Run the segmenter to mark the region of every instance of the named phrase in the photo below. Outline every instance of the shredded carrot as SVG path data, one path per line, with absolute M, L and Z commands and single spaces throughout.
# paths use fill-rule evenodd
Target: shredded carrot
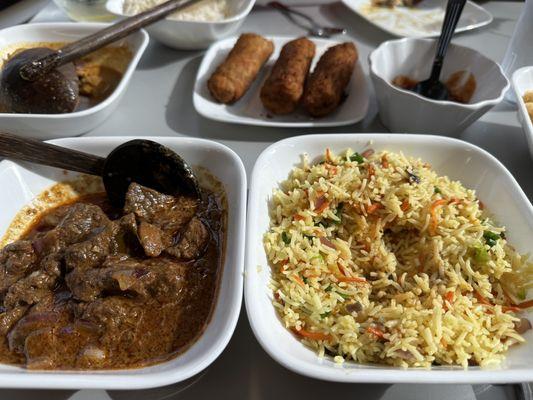
M 375 169 L 373 165 L 371 164 L 369 164 L 368 167 L 368 177 L 369 179 L 373 176 L 375 175 Z
M 420 265 L 418 271 L 420 273 L 424 272 L 425 255 L 424 254 L 420 254 L 418 257 L 418 258 Z
M 408 199 L 404 199 L 400 207 L 403 212 L 407 211 L 410 207 L 409 201 Z
M 521 310 L 522 309 L 516 306 L 502 306 L 503 313 L 504 312 L 520 312 Z
M 305 217 L 299 214 L 295 214 L 293 218 L 294 218 L 294 220 L 298 221 L 305 220 Z
M 386 156 L 386 155 L 385 153 L 382 157 L 381 161 L 382 167 L 386 169 L 387 168 L 389 168 L 389 164 L 388 160 Z
M 384 338 L 384 332 L 383 332 L 378 328 L 370 326 L 370 327 L 367 328 L 366 332 L 372 334 L 382 339 Z
M 447 347 L 448 345 L 448 344 L 443 337 L 442 339 L 441 337 L 440 343 L 441 343 L 443 347 Z
M 363 283 L 367 283 L 367 281 L 365 278 L 359 277 L 340 276 L 338 276 L 337 279 L 341 282 L 350 282 Z
M 345 269 L 341 266 L 343 265 L 337 264 L 339 271 L 345 276 L 347 276 Z
M 459 204 L 463 201 L 462 200 L 457 198 L 454 198 L 450 199 L 450 200 L 448 204 L 451 205 L 455 204 Z
M 372 204 L 366 208 L 366 210 L 367 214 L 371 214 L 380 209 L 383 207 L 382 204 L 378 203 L 374 203 Z
M 325 164 L 325 168 L 332 174 L 330 175 L 336 175 L 337 173 L 337 167 L 333 165 Z
M 326 200 L 326 199 L 322 194 L 317 200 L 315 204 L 315 211 L 318 213 L 322 213 L 325 209 L 329 207 L 330 202 Z
M 474 291 L 474 295 L 480 304 L 487 305 L 492 305 L 489 301 L 478 292 L 476 291 Z
M 439 199 L 432 203 L 430 207 L 430 213 L 431 217 L 430 230 L 431 235 L 435 235 L 436 234 L 437 224 L 438 224 L 436 211 L 437 207 L 447 204 L 447 200 L 443 199 Z
M 450 303 L 452 303 L 454 300 L 455 296 L 454 292 L 450 291 L 445 294 L 445 299 Z
M 316 340 L 329 341 L 333 339 L 332 335 L 327 334 L 319 332 L 311 332 L 302 328 L 299 330 L 293 329 L 293 332 L 298 335 L 309 339 Z
M 293 275 L 294 280 L 300 285 L 300 286 L 305 287 L 305 283 L 304 282 L 299 276 L 295 275 Z
M 367 158 L 373 155 L 375 151 L 372 149 L 368 149 L 361 153 L 361 155 L 362 157 Z
M 363 247 L 366 252 L 370 252 L 371 248 L 371 247 L 370 243 L 367 242 L 363 244 Z
M 331 154 L 331 150 L 328 148 L 327 147 L 325 157 L 326 161 L 330 162 L 332 161 Z
M 533 307 L 533 300 L 527 300 L 529 301 L 522 302 L 516 305 L 521 309 L 523 309 Z

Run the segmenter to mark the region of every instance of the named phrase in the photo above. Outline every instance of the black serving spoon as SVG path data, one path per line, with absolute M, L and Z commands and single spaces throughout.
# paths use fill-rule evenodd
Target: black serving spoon
M 443 66 L 444 58 L 458 22 L 462 13 L 466 0 L 449 0 L 447 6 L 440 36 L 438 40 L 436 52 L 430 76 L 428 79 L 420 82 L 413 88 L 413 91 L 425 97 L 437 100 L 446 100 L 450 97 L 447 88 L 440 80 L 441 71 Z
M 129 141 L 117 147 L 105 158 L 50 144 L 31 139 L 0 133 L 0 156 L 84 173 L 94 175 L 101 176 L 109 199 L 113 205 L 121 208 L 124 204 L 126 191 L 131 183 L 135 182 L 166 194 L 175 195 L 183 195 L 196 198 L 200 198 L 201 193 L 197 179 L 189 165 L 177 154 L 168 148 L 153 141 L 140 139 Z
M 41 47 L 24 50 L 18 53 L 6 62 L 1 72 L 0 79 L 0 101 L 9 112 L 18 113 L 50 114 L 67 113 L 74 111 L 79 101 L 79 84 L 73 61 L 109 44 L 127 36 L 134 32 L 200 0 L 169 0 L 149 10 L 123 20 L 77 41 L 70 43 L 58 50 Z

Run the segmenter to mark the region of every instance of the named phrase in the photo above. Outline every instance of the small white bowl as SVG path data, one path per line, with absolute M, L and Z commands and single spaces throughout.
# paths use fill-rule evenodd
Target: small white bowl
M 518 111 L 518 116 L 526 136 L 531 156 L 533 157 L 533 124 L 525 106 L 525 104 L 522 98 L 526 91 L 533 91 L 533 66 L 527 66 L 514 71 L 512 78 L 512 84 L 516 100 Z
M 417 368 L 405 369 L 383 365 L 369 365 L 347 362 L 338 366 L 329 356 L 321 360 L 314 351 L 305 346 L 284 326 L 272 304 L 272 292 L 269 287 L 271 272 L 263 247 L 263 237 L 269 228 L 268 202 L 281 181 L 285 180 L 294 166 L 301 165 L 301 153 L 308 153 L 311 160 L 324 154 L 326 148 L 339 152 L 348 148 L 360 151 L 366 148 L 399 152 L 426 160 L 440 174 L 462 182 L 466 187 L 474 189 L 497 221 L 507 227 L 509 241 L 520 253 L 530 253 L 533 249 L 533 207 L 519 185 L 508 170 L 493 156 L 477 146 L 452 138 L 426 135 L 392 134 L 325 134 L 294 137 L 277 142 L 264 150 L 257 160 L 252 173 L 248 207 L 248 221 L 246 242 L 245 299 L 248 317 L 254 334 L 262 346 L 271 357 L 285 367 L 297 373 L 322 380 L 357 383 L 447 383 L 451 384 L 468 383 L 508 383 L 533 381 L 533 330 L 524 335 L 526 342 L 511 349 L 504 364 L 493 370 L 484 370 L 477 367 L 464 368 L 445 366 L 423 369 Z M 531 319 L 533 312 L 526 315 Z
M 142 30 L 115 43 L 116 46 L 126 44 L 131 51 L 133 56 L 120 82 L 113 92 L 106 99 L 94 106 L 84 110 L 63 114 L 26 114 L 0 113 L 0 126 L 3 131 L 27 137 L 31 137 L 43 140 L 63 137 L 76 136 L 92 130 L 105 121 L 115 110 L 125 92 L 134 71 L 149 41 L 148 34 Z M 34 42 L 71 42 L 93 33 L 107 26 L 109 24 L 93 23 L 37 23 L 14 26 L 0 31 L 0 50 L 12 44 Z
M 250 12 L 256 0 L 233 0 L 228 2 L 231 8 L 230 13 L 230 17 L 220 21 L 190 21 L 174 20 L 167 18 L 145 28 L 153 38 L 170 47 L 177 49 L 205 49 L 214 42 L 234 34 L 241 25 L 246 17 Z M 108 11 L 118 17 L 122 18 L 130 16 L 123 12 L 123 4 L 124 0 L 107 0 L 106 7 Z
M 429 77 L 435 52 L 436 40 L 426 39 L 406 38 L 384 42 L 369 55 L 370 72 L 379 105 L 379 112 L 382 123 L 392 132 L 422 133 L 451 135 L 462 131 L 502 100 L 509 86 L 509 82 L 498 64 L 473 49 L 453 44 L 448 49 L 441 76 L 442 80 L 446 80 L 453 72 L 467 70 L 475 76 L 477 87 L 470 104 L 462 104 L 450 101 L 438 101 L 426 98 L 413 92 L 398 88 L 391 83 L 397 75 L 405 75 L 419 82 Z
M 237 154 L 224 145 L 204 139 L 188 138 L 150 137 L 149 139 L 167 146 L 182 156 L 192 167 L 201 166 L 206 168 L 224 185 L 228 202 L 227 236 L 225 258 L 214 311 L 210 321 L 201 337 L 184 353 L 166 362 L 138 369 L 90 371 L 32 371 L 18 367 L 0 364 L 0 388 L 85 389 L 119 389 L 123 390 L 151 388 L 182 382 L 198 374 L 212 363 L 223 351 L 233 334 L 240 312 L 242 299 L 246 190 L 246 174 L 243 164 Z M 53 168 L 5 160 L 0 163 L 0 186 L 4 190 L 0 200 L 0 232 L 2 236 L 16 213 L 44 190 L 57 182 L 72 179 L 76 174 Z M 84 137 L 55 140 L 51 142 L 66 147 L 102 156 L 106 155 L 120 144 L 139 137 Z

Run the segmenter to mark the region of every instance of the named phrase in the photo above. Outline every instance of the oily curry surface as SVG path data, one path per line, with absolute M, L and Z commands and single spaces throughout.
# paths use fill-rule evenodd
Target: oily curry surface
M 186 350 L 203 332 L 213 309 L 221 270 L 224 248 L 225 212 L 220 196 L 206 190 L 200 202 L 189 198 L 168 196 L 133 183 L 129 189 L 124 210 L 115 209 L 109 205 L 104 193 L 82 196 L 74 202 L 57 207 L 43 213 L 21 239 L 4 247 L 0 253 L 0 362 L 21 365 L 34 369 L 108 369 L 140 367 L 164 361 Z

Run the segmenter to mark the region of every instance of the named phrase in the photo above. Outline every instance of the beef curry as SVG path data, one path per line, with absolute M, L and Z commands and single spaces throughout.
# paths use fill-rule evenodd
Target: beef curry
M 167 196 L 132 182 L 127 194 L 124 209 L 119 211 L 109 205 L 104 193 L 84 196 L 72 203 L 59 206 L 43 213 L 21 239 L 4 247 L 0 253 L 0 362 L 21 365 L 34 369 L 108 369 L 140 367 L 164 361 L 186 350 L 203 332 L 214 306 L 224 251 L 225 214 L 222 203 L 215 193 L 205 190 L 201 201 L 185 197 Z

